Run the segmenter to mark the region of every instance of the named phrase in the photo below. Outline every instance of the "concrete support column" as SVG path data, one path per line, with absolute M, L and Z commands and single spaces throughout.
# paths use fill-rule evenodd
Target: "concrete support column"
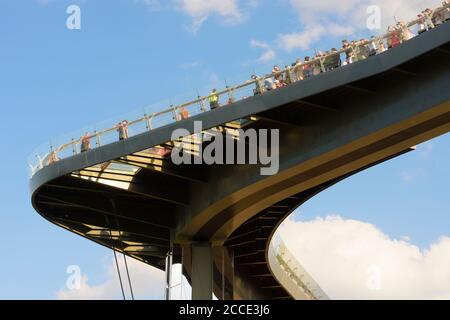
M 192 290 L 192 300 L 212 300 L 213 294 L 213 254 L 212 247 L 210 243 L 196 243 L 191 245 L 192 255 L 192 274 L 191 278 Z

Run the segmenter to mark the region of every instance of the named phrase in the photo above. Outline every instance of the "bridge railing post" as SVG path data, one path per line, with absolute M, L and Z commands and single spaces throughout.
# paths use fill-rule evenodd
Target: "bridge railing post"
M 101 146 L 100 139 L 100 135 L 98 131 L 96 130 L 94 130 L 94 134 L 96 143 L 96 147 L 100 147 Z
M 180 120 L 179 119 L 177 112 L 177 110 L 175 106 L 171 105 L 171 107 L 173 118 L 176 121 Z
M 226 86 L 228 97 L 228 102 L 231 103 L 235 101 L 234 94 L 233 90 L 228 87 L 228 85 Z
M 75 139 L 73 138 L 71 139 L 72 151 L 73 155 L 77 154 L 77 147 L 75 141 Z
M 152 122 L 154 118 L 154 114 L 153 113 L 150 117 L 146 114 L 143 116 L 145 117 L 146 125 L 147 130 L 149 131 L 153 129 L 153 125 Z
M 38 165 L 41 170 L 43 167 L 44 167 L 42 158 L 38 155 L 36 155 L 36 157 L 38 160 Z

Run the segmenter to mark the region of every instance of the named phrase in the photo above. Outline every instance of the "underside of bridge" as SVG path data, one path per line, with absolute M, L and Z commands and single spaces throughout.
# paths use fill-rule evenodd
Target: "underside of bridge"
M 409 151 L 412 146 L 450 131 L 450 24 L 445 24 L 385 53 L 260 96 L 256 96 L 166 127 L 59 161 L 37 172 L 31 182 L 33 205 L 42 216 L 65 229 L 163 270 L 167 254 L 172 252 L 175 263 L 182 263 L 185 275 L 193 285 L 193 298 L 210 298 L 212 291 L 220 299 L 282 299 L 303 298 L 293 295 L 274 275 L 268 257 L 269 244 L 278 226 L 300 205 L 321 191 L 360 171 Z M 171 141 L 170 136 L 174 128 L 185 128 L 192 133 L 194 120 L 202 121 L 208 134 L 229 136 L 236 143 L 244 143 L 247 151 L 254 146 L 242 139 L 237 129 L 279 129 L 279 172 L 272 176 L 261 176 L 259 165 L 173 164 L 170 156 L 175 144 L 183 143 L 185 152 L 194 158 L 212 142 L 201 139 L 202 133 Z

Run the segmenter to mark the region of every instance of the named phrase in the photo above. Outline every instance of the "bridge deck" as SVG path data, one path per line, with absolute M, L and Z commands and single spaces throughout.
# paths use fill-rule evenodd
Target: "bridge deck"
M 192 241 L 207 241 L 231 250 L 236 272 L 227 278 L 227 282 L 246 284 L 252 293 L 246 292 L 243 285 L 233 288 L 234 295 L 218 297 L 288 298 L 292 297 L 273 275 L 267 256 L 270 241 L 278 225 L 297 207 L 319 192 L 352 174 L 409 150 L 412 145 L 449 131 L 450 117 L 450 100 L 448 86 L 450 82 L 450 24 L 445 24 L 384 53 L 303 81 L 162 127 L 142 134 L 57 161 L 37 171 L 30 181 L 33 206 L 43 217 L 64 228 L 102 245 L 110 247 L 163 270 L 166 253 L 173 247 L 175 262 L 182 262 L 182 249 Z M 281 131 L 280 174 L 268 178 L 257 175 L 258 168 L 230 166 L 185 165 L 174 166 L 165 152 L 173 146 L 171 135 L 174 129 L 181 128 L 194 132 L 194 121 L 202 121 L 204 129 L 229 127 L 236 129 L 236 122 L 249 128 L 275 128 Z M 194 154 L 203 141 L 186 142 Z M 215 268 L 219 275 L 226 274 L 216 259 Z M 185 265 L 185 270 L 189 278 L 190 268 Z M 219 286 L 214 291 L 227 291 Z

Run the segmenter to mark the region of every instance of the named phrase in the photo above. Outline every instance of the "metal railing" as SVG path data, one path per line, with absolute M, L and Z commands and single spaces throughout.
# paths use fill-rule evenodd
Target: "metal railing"
M 318 284 L 310 275 L 301 264 L 289 250 L 278 233 L 277 233 L 271 241 L 268 254 L 270 267 L 273 274 L 283 287 L 297 300 L 327 300 L 330 298 L 327 295 Z
M 227 85 L 225 89 L 215 92 L 221 101 L 228 101 L 221 106 L 232 104 L 236 101 L 244 99 L 257 94 L 263 94 L 269 91 L 279 89 L 275 85 L 277 79 L 281 79 L 280 87 L 291 84 L 312 76 L 345 66 L 341 64 L 341 55 L 353 56 L 351 63 L 363 60 L 373 55 L 380 54 L 379 49 L 382 43 L 388 49 L 390 40 L 395 37 L 400 38 L 400 43 L 409 40 L 403 36 L 411 27 L 425 24 L 428 29 L 430 20 L 438 15 L 450 16 L 450 2 L 444 6 L 437 8 L 427 17 L 419 18 L 406 24 L 398 24 L 395 29 L 377 37 L 362 41 L 348 43 L 347 47 L 325 54 L 319 54 L 309 61 L 291 66 L 275 72 L 260 77 L 255 75 L 249 80 L 231 87 Z M 121 119 L 135 119 L 128 123 L 127 128 L 132 136 L 161 127 L 186 118 L 209 111 L 209 99 L 210 95 L 204 96 L 197 95 L 194 99 L 185 99 L 181 104 L 165 103 L 170 107 L 158 112 L 130 115 Z M 65 141 L 55 147 L 52 143 L 40 147 L 29 157 L 28 162 L 31 176 L 44 167 L 60 160 L 82 152 L 81 147 L 83 137 L 73 135 L 66 137 Z M 89 150 L 98 147 L 120 140 L 116 132 L 119 126 L 109 124 L 100 129 L 88 129 L 84 132 L 89 132 L 84 138 L 90 142 Z

